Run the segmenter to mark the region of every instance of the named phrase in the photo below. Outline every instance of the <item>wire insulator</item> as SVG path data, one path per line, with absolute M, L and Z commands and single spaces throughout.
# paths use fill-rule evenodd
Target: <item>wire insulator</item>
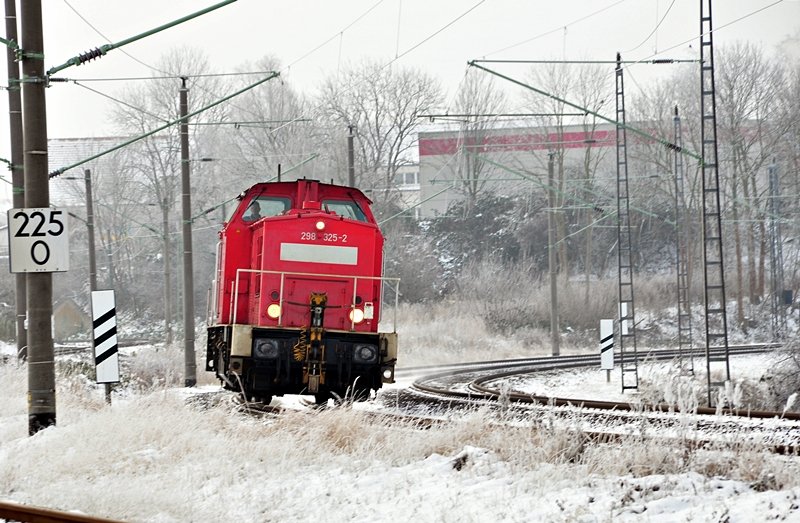
M 106 53 L 99 48 L 94 49 L 89 51 L 78 56 L 78 65 L 81 65 L 85 63 L 94 59 L 98 58 Z

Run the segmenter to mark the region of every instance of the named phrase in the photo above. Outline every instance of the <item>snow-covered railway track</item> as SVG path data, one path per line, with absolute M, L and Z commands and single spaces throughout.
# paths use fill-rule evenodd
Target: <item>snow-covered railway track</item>
M 455 402 L 474 406 L 476 402 L 504 408 L 513 405 L 516 414 L 534 420 L 545 418 L 566 424 L 583 432 L 594 439 L 605 441 L 626 436 L 639 436 L 646 433 L 663 437 L 691 440 L 696 446 L 722 442 L 755 445 L 777 452 L 797 454 L 800 450 L 800 414 L 792 412 L 750 411 L 697 407 L 686 413 L 674 405 L 554 397 L 527 394 L 510 390 L 508 383 L 511 378 L 548 371 L 593 366 L 599 364 L 599 357 L 593 356 L 568 356 L 501 362 L 437 369 L 437 373 L 417 379 L 408 392 L 417 396 L 418 401 L 434 408 L 437 403 L 451 407 Z M 775 346 L 751 345 L 730 347 L 731 355 L 751 354 L 770 350 Z M 653 351 L 647 357 L 656 360 L 667 360 L 676 357 L 677 351 Z
M 54 356 L 63 356 L 77 354 L 82 354 L 91 351 L 92 347 L 91 343 L 82 342 L 78 344 L 54 344 Z M 140 345 L 147 345 L 159 343 L 159 340 L 141 339 L 125 339 L 117 341 L 120 347 L 132 347 Z

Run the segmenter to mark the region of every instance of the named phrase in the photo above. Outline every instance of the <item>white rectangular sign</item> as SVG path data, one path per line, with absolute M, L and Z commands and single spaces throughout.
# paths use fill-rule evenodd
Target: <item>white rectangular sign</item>
M 601 370 L 613 370 L 614 366 L 614 355 L 613 351 L 614 343 L 614 319 L 600 319 L 600 352 Z
M 10 272 L 14 273 L 37 272 L 63 272 L 69 270 L 69 244 L 66 212 L 53 208 L 21 208 L 8 210 L 8 223 Z
M 92 306 L 93 334 L 96 370 L 96 383 L 119 383 L 119 369 L 115 303 L 114 290 L 103 290 L 91 292 Z
M 285 261 L 323 263 L 345 265 L 357 265 L 358 261 L 358 247 L 333 246 L 312 244 L 282 243 L 280 247 L 280 260 Z
M 620 327 L 620 331 L 621 335 L 629 335 L 629 330 L 630 318 L 628 315 L 628 307 L 626 302 L 619 303 Z

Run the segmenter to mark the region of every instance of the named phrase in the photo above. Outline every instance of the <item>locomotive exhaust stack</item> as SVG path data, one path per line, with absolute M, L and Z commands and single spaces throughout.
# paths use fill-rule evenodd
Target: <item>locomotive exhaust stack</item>
M 322 403 L 330 397 L 365 397 L 393 379 L 398 348 L 394 321 L 391 332 L 379 332 L 378 325 L 384 314 L 384 291 L 388 289 L 396 307 L 399 294 L 397 278 L 383 278 L 383 237 L 370 210 L 370 200 L 356 189 L 306 180 L 291 182 L 261 183 L 244 192 L 238 207 L 221 232 L 208 333 L 206 369 L 215 373 L 225 388 L 267 402 L 275 395 L 309 393 Z

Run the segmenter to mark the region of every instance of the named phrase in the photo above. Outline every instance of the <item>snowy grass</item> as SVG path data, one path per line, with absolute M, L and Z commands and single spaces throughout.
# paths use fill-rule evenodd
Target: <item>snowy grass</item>
M 25 369 L 10 365 L 0 366 L 0 442 L 0 498 L 133 521 L 304 521 L 323 513 L 332 521 L 612 521 L 634 519 L 644 512 L 655 521 L 682 519 L 717 521 L 721 514 L 734 511 L 746 522 L 772 513 L 777 517 L 797 515 L 800 469 L 797 460 L 771 455 L 751 447 L 696 449 L 678 440 L 671 444 L 640 436 L 609 444 L 589 443 L 580 430 L 542 420 L 534 423 L 504 418 L 480 408 L 425 429 L 356 409 L 291 412 L 273 419 L 257 419 L 235 412 L 233 405 L 224 401 L 202 407 L 186 400 L 186 391 L 152 383 L 152 379 L 132 381 L 126 395 L 109 406 L 78 371 L 79 365 L 59 366 L 59 424 L 27 438 Z
M 124 382 L 115 389 L 112 406 L 105 403 L 102 390 L 92 382 L 93 368 L 81 357 L 59 358 L 57 366 L 58 425 L 27 437 L 27 370 L 10 362 L 0 368 L 0 498 L 130 521 L 165 522 L 202 521 L 305 521 L 323 514 L 332 521 L 632 521 L 644 518 L 653 521 L 747 521 L 800 518 L 800 463 L 797 458 L 772 455 L 752 445 L 735 443 L 736 434 L 720 445 L 698 448 L 691 443 L 692 421 L 689 415 L 674 439 L 663 440 L 643 415 L 635 433 L 605 444 L 590 442 L 577 423 L 559 422 L 548 416 L 521 419 L 479 407 L 426 429 L 355 408 L 292 412 L 273 419 L 258 419 L 239 413 L 230 402 L 187 401 L 188 391 L 182 387 L 183 348 L 158 346 L 127 349 L 122 358 Z M 403 307 L 400 332 L 404 365 L 515 357 L 549 353 L 549 337 L 502 339 L 491 335 L 482 322 L 444 305 Z M 643 370 L 641 397 L 678 404 L 681 412 L 690 413 L 701 399 L 706 387 L 673 371 Z M 209 386 L 195 392 L 201 395 L 218 389 L 212 375 L 202 369 L 202 351 L 198 350 L 198 379 Z M 747 398 L 741 388 L 729 391 L 731 398 Z M 575 351 L 595 350 L 575 344 Z
M 511 336 L 498 336 L 493 333 L 477 310 L 466 311 L 458 309 L 464 306 L 452 303 L 401 305 L 398 314 L 400 348 L 399 367 L 443 364 L 470 361 L 481 361 L 542 356 L 551 354 L 550 329 L 527 327 L 517 329 Z M 561 338 L 560 347 L 561 354 L 586 353 L 595 350 L 595 340 L 587 341 L 583 335 L 564 333 Z

